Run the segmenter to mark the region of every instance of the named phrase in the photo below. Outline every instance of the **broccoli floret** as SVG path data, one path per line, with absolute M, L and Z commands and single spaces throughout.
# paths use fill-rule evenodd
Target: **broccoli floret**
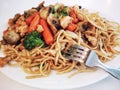
M 32 32 L 26 35 L 24 41 L 24 45 L 26 49 L 30 50 L 34 48 L 43 44 L 44 43 L 41 39 L 39 34 L 41 34 L 39 32 L 35 31 Z
M 57 17 L 57 18 L 61 18 L 62 16 L 69 16 L 69 13 L 70 13 L 70 8 L 68 6 L 65 6 L 63 7 L 61 4 L 57 4 L 54 7 L 53 13 L 55 17 Z M 60 11 L 58 12 L 58 9 L 60 9 Z M 61 8 L 61 9 L 60 8 Z
M 70 8 L 66 6 L 63 6 L 65 7 L 61 10 L 60 14 L 63 16 L 68 16 L 70 12 Z

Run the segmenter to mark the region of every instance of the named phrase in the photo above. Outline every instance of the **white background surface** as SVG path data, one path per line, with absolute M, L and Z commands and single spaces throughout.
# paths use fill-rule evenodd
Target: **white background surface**
M 119 21 L 120 23 L 120 14 L 119 7 L 120 9 L 119 3 L 120 5 L 120 0 L 74 0 L 76 3 L 80 1 L 86 1 L 86 5 L 85 3 L 84 6 L 90 9 L 93 9 L 93 10 L 103 12 L 101 13 L 105 15 L 103 16 L 106 16 L 116 21 Z M 27 3 L 21 4 L 21 3 L 19 4 L 19 0 L 1 0 L 0 3 L 0 21 L 4 22 L 3 23 L 3 24 L 7 22 L 8 18 L 13 17 L 15 13 L 22 12 L 27 9 L 32 7 L 28 7 L 30 6 L 35 6 L 38 4 L 32 3 L 28 3 L 31 2 L 36 1 L 34 0 L 28 0 L 24 1 Z M 120 81 L 117 80 L 111 77 L 109 77 L 96 83 L 88 86 L 76 89 L 77 90 L 120 90 Z M 42 90 L 44 89 L 40 89 L 34 88 L 20 84 L 15 81 L 12 80 L 7 77 L 1 73 L 0 74 L 0 90 Z M 70 6 L 71 5 L 73 5 L 70 1 L 72 0 L 64 0 L 70 2 Z M 23 11 L 22 5 L 26 6 L 25 7 L 25 8 Z M 2 24 L 0 22 L 1 26 L 0 24 L 0 31 L 1 29 Z M 17 1 L 18 3 L 16 4 L 15 1 Z M 48 0 L 48 2 L 52 2 L 49 0 Z M 41 1 L 39 0 L 35 2 Z M 13 4 L 14 2 L 15 4 Z M 98 4 L 95 4 L 96 3 Z M 94 6 L 94 9 L 93 8 Z

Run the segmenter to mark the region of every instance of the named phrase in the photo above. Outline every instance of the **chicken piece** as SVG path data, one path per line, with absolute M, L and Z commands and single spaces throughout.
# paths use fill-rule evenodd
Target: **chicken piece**
M 93 46 L 96 46 L 97 44 L 97 38 L 96 33 L 91 30 L 89 30 L 85 32 L 85 36 L 90 44 Z
M 14 16 L 13 20 L 14 24 L 15 24 L 17 20 L 18 20 L 21 15 L 18 13 Z
M 18 35 L 15 31 L 11 30 L 9 30 L 5 32 L 3 36 L 3 39 L 9 44 L 17 44 L 17 43 L 20 39 L 19 33 Z
M 91 45 L 94 47 L 97 45 L 97 38 L 93 37 L 94 36 L 85 35 Z
M 25 37 L 23 36 L 27 33 L 28 29 L 28 26 L 25 21 L 25 17 L 23 16 L 22 16 L 16 21 L 17 27 L 15 29 L 15 32 L 19 33 L 21 37 Z M 10 30 L 14 30 L 14 28 L 12 29 Z
M 15 18 L 10 18 L 8 22 L 8 24 L 11 28 L 21 16 L 18 12 L 14 17 Z
M 65 29 L 68 25 L 68 24 L 72 22 L 72 18 L 69 16 L 64 16 L 64 17 L 60 19 L 60 24 L 63 29 Z
M 0 58 L 0 67 L 2 67 L 8 63 Z
M 79 30 L 83 32 L 87 31 L 91 31 L 95 33 L 95 26 L 93 26 L 90 22 L 86 21 L 82 21 L 84 22 L 79 22 L 77 25 Z
M 12 58 L 5 56 L 7 57 L 0 57 L 0 67 L 2 67 L 8 63 L 11 59 Z
M 96 46 L 97 44 L 97 38 L 96 33 L 95 26 L 93 26 L 90 22 L 86 21 L 82 22 L 80 22 L 76 25 L 78 25 L 78 30 L 80 30 L 83 36 L 83 37 L 87 38 L 88 41 L 92 46 Z

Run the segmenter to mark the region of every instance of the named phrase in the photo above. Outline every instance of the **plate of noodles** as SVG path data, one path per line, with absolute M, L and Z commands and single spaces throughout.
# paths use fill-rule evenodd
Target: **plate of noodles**
M 98 55 L 100 60 L 104 63 L 112 67 L 116 68 L 120 68 L 120 35 L 120 18 L 119 5 L 120 1 L 118 0 L 86 0 L 49 0 L 51 1 L 43 0 L 45 1 L 39 0 L 30 0 L 29 2 L 26 0 L 10 0 L 12 1 L 6 0 L 7 1 L 1 0 L 0 7 L 0 35 L 1 33 L 0 40 L 0 72 L 12 79 L 18 82 L 29 86 L 38 88 L 43 89 L 72 89 L 81 87 L 89 85 L 106 78 L 108 74 L 102 70 L 95 68 L 90 68 L 85 66 L 84 63 L 66 59 L 63 54 L 73 45 L 77 44 L 88 48 L 95 51 Z

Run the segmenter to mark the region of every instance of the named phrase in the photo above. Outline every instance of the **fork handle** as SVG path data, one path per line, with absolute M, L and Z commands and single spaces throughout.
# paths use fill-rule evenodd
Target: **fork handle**
M 119 81 L 120 79 L 120 69 L 117 69 L 111 68 L 107 66 L 100 62 L 95 66 L 97 66 L 104 70 L 110 74 L 114 77 L 118 79 Z

